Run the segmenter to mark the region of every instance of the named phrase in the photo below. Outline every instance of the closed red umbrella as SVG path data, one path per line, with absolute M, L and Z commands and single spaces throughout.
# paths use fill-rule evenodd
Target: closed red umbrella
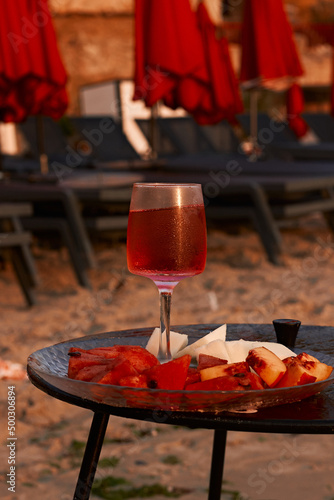
M 282 0 L 245 0 L 242 28 L 241 51 L 242 55 L 241 59 L 240 80 L 247 89 L 269 88 L 282 89 L 287 88 L 293 83 L 295 78 L 301 76 L 303 72 L 293 37 L 293 33 L 285 12 Z M 258 112 L 255 105 L 251 121 L 252 130 L 251 134 L 253 138 L 257 138 L 257 126 L 254 114 Z M 256 92 L 251 94 L 256 97 Z
M 68 105 L 68 100 L 65 88 L 67 76 L 58 51 L 55 34 L 49 9 L 46 0 L 12 0 L 8 2 L 3 2 L 0 19 L 0 120 L 6 122 L 11 121 L 18 122 L 24 120 L 27 116 L 41 114 L 49 116 L 56 119 L 61 117 Z
M 143 99 L 149 108 L 159 100 L 164 98 L 171 99 L 170 93 L 174 90 L 181 79 L 202 69 L 204 57 L 200 34 L 197 27 L 195 14 L 190 7 L 189 0 L 136 0 L 135 16 L 136 20 L 136 43 L 135 88 L 134 99 Z
M 215 28 L 208 15 L 204 5 L 200 4 L 197 13 L 192 11 L 188 0 L 136 0 L 136 62 L 134 99 L 143 99 L 149 108 L 160 99 L 168 106 L 172 108 L 182 107 L 191 114 L 200 123 L 215 123 L 225 118 L 231 119 L 234 115 L 242 110 L 242 106 L 237 83 L 230 60 L 226 39 L 217 40 L 215 33 Z
M 68 105 L 68 99 L 65 87 L 67 76 L 58 51 L 56 37 L 49 8 L 46 0 L 12 0 L 8 2 L 2 2 L 0 21 L 0 121 L 7 122 L 22 122 L 30 115 L 45 115 L 58 120 L 64 113 Z
M 242 28 L 242 53 L 240 75 L 240 81 L 245 82 L 250 86 L 273 87 L 291 82 L 291 77 L 301 76 L 303 72 L 293 37 L 293 33 L 285 12 L 282 0 L 245 0 Z
M 287 117 L 289 126 L 293 131 L 298 138 L 303 137 L 308 132 L 309 128 L 306 122 L 301 115 L 304 109 L 304 100 L 303 93 L 301 87 L 297 83 L 293 83 L 288 90 L 287 95 Z
M 242 112 L 243 106 L 240 96 L 238 84 L 231 61 L 227 41 L 224 37 L 217 38 L 216 29 L 209 16 L 204 3 L 200 3 L 197 12 L 198 25 L 202 36 L 204 50 L 206 73 L 206 79 L 202 84 L 205 91 L 204 97 L 197 109 L 194 110 L 193 115 L 197 122 L 204 124 L 216 123 L 224 119 L 234 121 L 236 114 Z

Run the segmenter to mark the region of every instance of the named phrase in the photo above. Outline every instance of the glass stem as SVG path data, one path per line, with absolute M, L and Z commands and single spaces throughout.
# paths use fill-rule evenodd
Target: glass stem
M 159 291 L 160 299 L 160 335 L 159 352 L 158 359 L 162 362 L 171 360 L 172 358 L 170 350 L 170 316 L 171 306 L 172 292 Z M 166 342 L 163 341 L 165 331 L 166 337 Z

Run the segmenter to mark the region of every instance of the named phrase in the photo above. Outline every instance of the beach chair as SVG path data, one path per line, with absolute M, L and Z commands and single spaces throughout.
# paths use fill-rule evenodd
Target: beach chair
M 233 134 L 224 121 L 217 125 L 203 126 L 198 125 L 191 116 L 186 116 L 182 117 L 168 117 L 164 118 L 160 117 L 154 120 L 154 124 L 157 129 L 157 144 L 152 145 L 152 125 L 151 120 L 137 119 L 135 120 L 144 135 L 159 157 L 166 157 L 176 155 L 209 152 L 227 151 L 237 147 L 237 139 L 233 138 Z
M 310 127 L 310 131 L 300 140 L 289 127 L 287 121 L 278 121 L 264 113 L 258 113 L 258 143 L 263 149 L 265 155 L 270 158 L 288 161 L 334 161 L 334 119 L 329 115 L 311 115 L 303 115 Z M 247 134 L 250 134 L 250 120 L 249 115 L 239 115 L 238 119 Z
M 156 151 L 159 157 L 166 157 L 185 154 L 221 152 L 222 153 L 237 152 L 239 147 L 239 140 L 230 124 L 225 120 L 213 125 L 198 125 L 191 116 L 186 117 L 158 118 L 154 122 L 158 132 L 157 137 Z M 137 124 L 150 144 L 152 138 L 151 121 L 143 119 L 136 119 Z
M 80 211 L 78 201 L 72 190 L 58 185 L 40 183 L 14 182 L 11 181 L 5 184 L 0 184 L 0 199 L 7 202 L 17 202 L 21 201 L 29 203 L 33 206 L 33 213 L 21 220 L 24 228 L 32 232 L 40 235 L 49 237 L 50 233 L 57 233 L 58 239 L 60 243 L 67 247 L 74 272 L 80 285 L 91 289 L 91 285 L 87 273 L 87 268 L 95 267 L 95 260 L 94 253 L 85 228 Z
M 69 116 L 68 119 L 71 125 L 80 139 L 81 143 L 95 162 L 111 162 L 119 160 L 129 161 L 136 160 L 140 160 L 141 158 L 124 133 L 120 125 L 113 118 L 106 116 Z
M 271 144 L 280 144 L 290 142 L 296 142 L 298 141 L 297 137 L 289 127 L 288 122 L 283 119 L 276 119 L 275 117 L 271 117 L 266 113 L 257 113 L 258 132 L 257 139 L 259 144 L 263 146 L 267 146 Z M 250 125 L 251 121 L 248 113 L 237 115 L 237 119 L 246 134 L 251 135 Z
M 269 259 L 273 263 L 279 263 L 282 246 L 279 228 L 294 219 L 296 220 L 313 213 L 322 213 L 333 231 L 334 225 L 334 170 L 330 162 L 287 162 L 277 159 L 269 159 L 252 163 L 244 156 L 233 153 L 229 154 L 205 153 L 207 154 L 185 155 L 169 159 L 157 173 L 147 172 L 146 181 L 175 182 L 198 182 L 202 184 L 208 218 L 219 219 L 238 218 L 251 220 L 260 237 Z
M 187 116 L 185 117 L 161 118 L 157 118 L 157 125 L 161 133 L 170 139 L 170 140 L 177 150 L 179 154 L 183 154 L 215 151 L 214 144 L 209 136 L 203 132 L 202 128 L 196 123 L 192 117 Z
M 58 171 L 63 166 L 71 170 L 97 167 L 99 163 L 119 161 L 137 161 L 142 159 L 124 133 L 120 125 L 113 118 L 106 116 L 66 116 L 57 122 L 47 117 L 42 117 L 43 129 L 43 138 L 38 138 L 38 130 L 35 117 L 31 117 L 19 125 L 19 129 L 28 147 L 26 155 L 30 157 L 29 162 L 24 159 L 7 159 L 6 169 L 13 171 L 34 171 L 39 170 L 40 166 L 38 162 L 42 148 L 48 158 L 49 172 Z
M 48 160 L 49 166 L 49 170 L 52 171 L 51 163 L 55 162 L 73 168 L 83 168 L 91 165 L 92 159 L 90 152 L 81 142 L 82 138 L 76 135 L 76 131 L 66 116 L 57 122 L 49 117 L 30 117 L 24 122 L 18 124 L 18 129 L 23 138 L 26 148 L 24 158 L 7 158 L 8 167 L 5 167 L 9 170 L 15 170 L 20 172 L 30 170 L 38 171 L 40 168 L 40 155 L 44 153 Z M 35 161 L 34 166 L 31 161 Z
M 166 158 L 181 154 L 178 148 L 169 137 L 161 133 L 159 128 L 157 124 L 157 119 L 153 120 L 149 119 L 134 119 L 139 128 L 141 132 L 147 141 L 151 148 L 153 153 L 159 158 Z
M 326 143 L 330 142 L 334 142 L 334 117 L 327 113 L 303 113 L 302 116 L 305 120 L 309 126 L 315 133 L 319 137 L 320 141 Z
M 38 128 L 37 119 L 35 116 L 31 116 L 25 121 L 18 124 L 18 128 L 26 141 L 29 152 L 33 157 L 38 158 L 40 153 L 39 142 L 42 139 L 45 151 L 50 159 L 58 159 L 62 156 L 66 155 L 67 151 L 66 150 L 67 143 L 64 135 L 58 122 L 55 121 L 48 117 L 41 118 L 43 130 L 42 132 L 43 136 L 42 138 L 38 137 Z
M 31 306 L 35 304 L 36 300 L 34 292 L 34 288 L 37 283 L 37 274 L 30 248 L 31 240 L 31 234 L 22 230 L 21 217 L 25 217 L 31 215 L 32 211 L 32 205 L 25 203 L 0 203 L 0 252 L 12 262 L 14 272 L 17 278 L 24 296 L 28 305 Z
M 210 125 L 204 125 L 200 126 L 201 129 L 206 136 L 210 139 L 210 143 L 213 145 L 214 151 L 224 153 L 238 152 L 240 147 L 240 142 L 232 126 L 227 120 L 223 120 L 216 124 Z

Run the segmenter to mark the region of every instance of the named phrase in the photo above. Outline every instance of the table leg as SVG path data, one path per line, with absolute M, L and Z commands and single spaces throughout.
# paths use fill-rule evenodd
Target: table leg
M 73 500 L 89 500 L 91 489 L 93 483 L 96 470 L 103 442 L 109 418 L 109 414 L 99 413 L 95 413 L 93 418 L 87 443 L 74 495 Z
M 220 500 L 221 496 L 221 492 L 223 476 L 224 463 L 227 432 L 226 430 L 220 430 L 216 429 L 214 433 L 214 438 L 213 445 L 211 466 L 210 481 L 208 500 Z

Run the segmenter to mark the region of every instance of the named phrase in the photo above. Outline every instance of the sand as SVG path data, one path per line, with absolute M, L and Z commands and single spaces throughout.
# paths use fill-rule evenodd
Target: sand
M 299 226 L 283 230 L 284 249 L 283 264 L 277 267 L 269 263 L 256 234 L 248 228 L 232 231 L 209 230 L 207 267 L 199 277 L 185 280 L 176 287 L 173 298 L 172 324 L 218 323 L 270 323 L 274 318 L 291 317 L 301 320 L 303 324 L 334 325 L 334 239 L 321 216 L 315 215 L 299 222 Z M 91 292 L 77 285 L 66 251 L 42 248 L 35 244 L 33 249 L 40 280 L 37 290 L 38 304 L 30 309 L 26 307 L 9 265 L 0 272 L 0 301 L 1 321 L 0 358 L 24 366 L 28 355 L 36 350 L 58 342 L 100 332 L 158 326 L 158 297 L 155 285 L 146 279 L 130 275 L 126 267 L 126 251 L 124 242 L 109 243 L 94 242 L 98 266 L 89 272 L 92 285 Z M 73 494 L 82 454 L 92 416 L 90 411 L 77 408 L 56 400 L 38 390 L 27 379 L 19 381 L 1 380 L 1 473 L 0 498 L 4 500 L 71 500 Z M 275 435 L 229 432 L 228 438 L 223 499 L 304 500 L 329 500 L 334 498 L 332 436 Z M 183 500 L 206 499 L 209 478 L 212 431 L 175 428 L 158 424 L 111 417 L 95 485 L 102 486 L 106 477 L 119 478 L 131 482 L 132 487 L 159 483 L 171 491 L 180 493 Z M 7 388 L 13 385 L 16 393 L 16 492 L 9 492 L 6 476 L 9 472 L 7 438 Z M 167 497 L 161 493 L 153 497 L 157 500 Z M 125 488 L 121 483 L 116 489 Z

